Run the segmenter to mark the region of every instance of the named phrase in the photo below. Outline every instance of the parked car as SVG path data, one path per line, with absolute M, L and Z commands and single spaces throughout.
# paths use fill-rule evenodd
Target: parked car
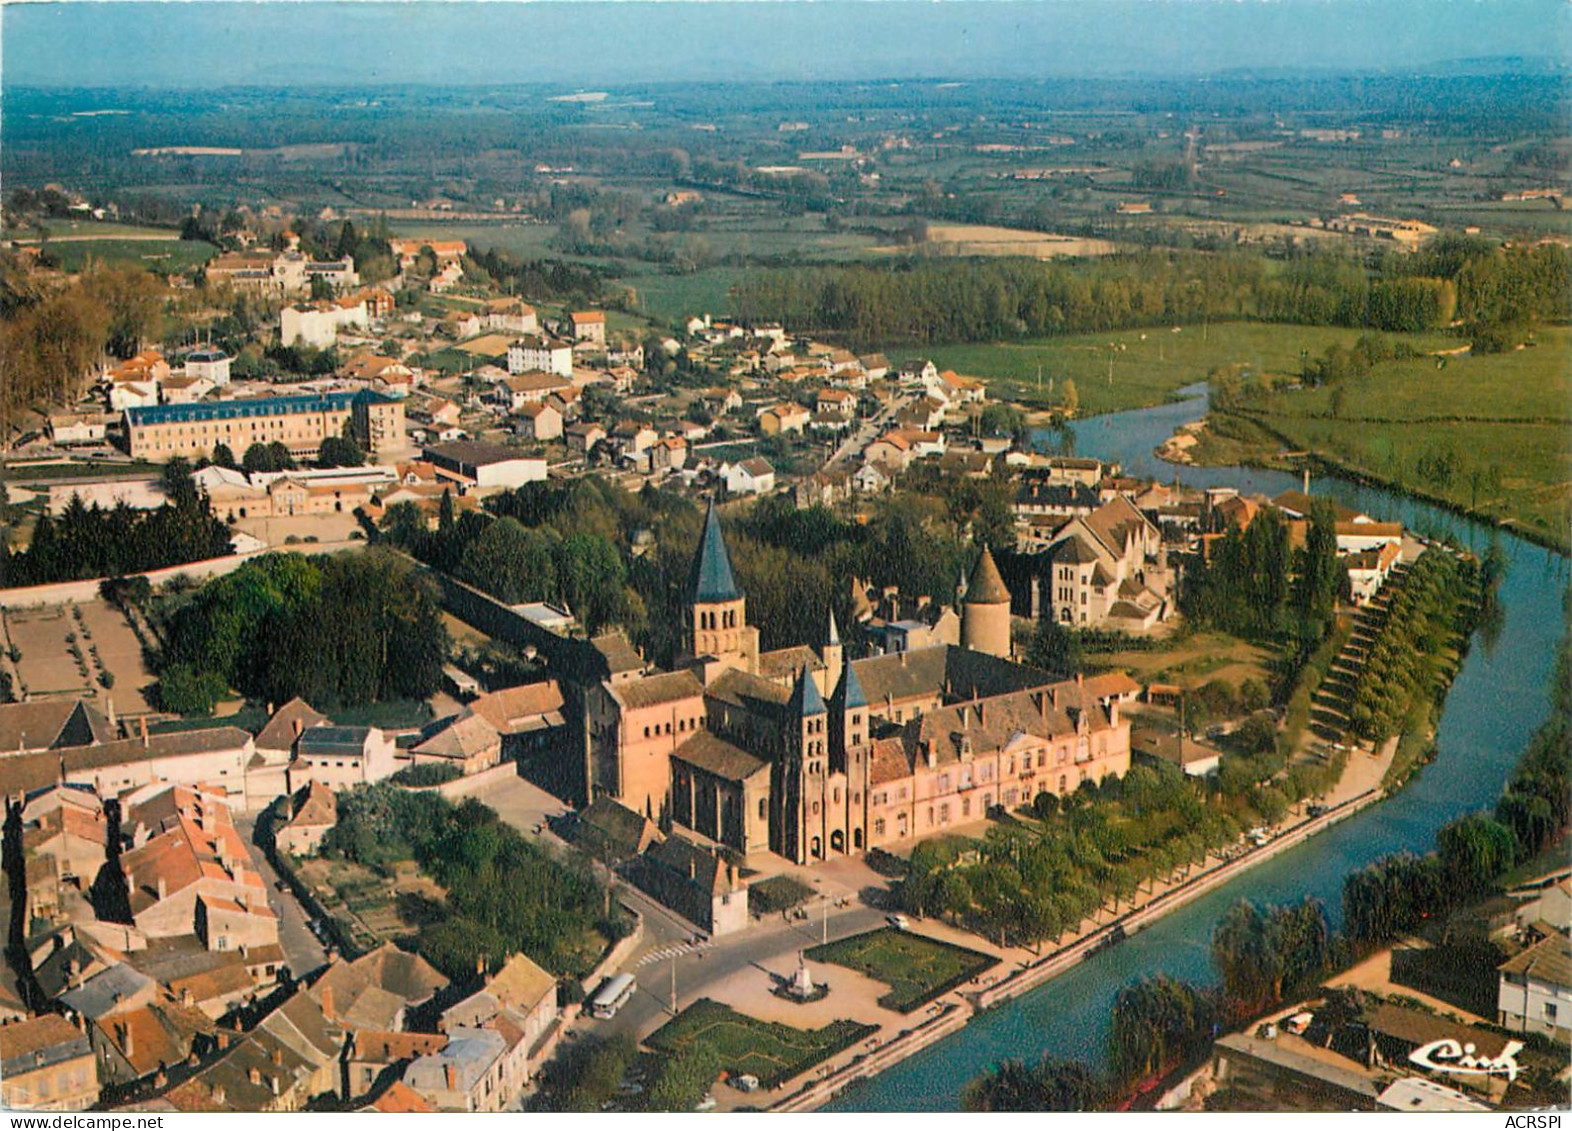
M 886 921 L 889 926 L 899 930 L 907 930 L 911 927 L 908 918 L 902 914 L 894 914 L 887 916 Z

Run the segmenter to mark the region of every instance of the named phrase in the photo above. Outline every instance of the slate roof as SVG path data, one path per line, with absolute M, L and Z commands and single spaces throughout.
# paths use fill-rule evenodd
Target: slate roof
M 794 718 L 805 718 L 810 716 L 826 714 L 827 710 L 816 683 L 806 665 L 800 670 L 788 707 Z
M 868 706 L 868 700 L 854 666 L 846 663 L 839 685 L 832 694 L 832 700 L 841 710 Z
M 295 723 L 299 723 L 302 731 L 329 721 L 326 716 L 317 711 L 301 698 L 295 697 L 276 710 L 256 735 L 255 744 L 259 749 L 286 750 L 292 746 L 295 738 Z
M 744 886 L 741 882 L 733 885 L 726 861 L 716 853 L 675 834 L 649 849 L 645 855 L 651 863 L 692 884 L 705 894 L 711 896 L 737 890 Z
M 47 1014 L 36 1018 L 0 1027 L 0 1074 L 9 1076 L 92 1054 L 88 1038 L 63 1016 L 56 1014 Z
M 574 839 L 594 855 L 599 857 L 605 849 L 615 856 L 631 856 L 643 850 L 647 839 L 657 839 L 659 834 L 653 823 L 643 816 L 605 795 L 596 797 L 589 805 L 578 813 Z
M 363 753 L 371 728 L 345 726 L 317 725 L 302 731 L 298 748 L 301 754 L 344 754 L 359 755 Z
M 61 996 L 60 1000 L 75 1012 L 95 1021 L 116 1011 L 122 1002 L 152 987 L 154 981 L 123 962 L 109 967 Z
M 448 1043 L 440 1052 L 418 1058 L 405 1071 L 403 1080 L 418 1092 L 447 1092 L 446 1071 L 450 1065 L 455 1071 L 457 1091 L 469 1091 L 492 1063 L 506 1051 L 506 1040 L 494 1030 L 458 1026 L 450 1033 Z
M 738 600 L 744 595 L 734 576 L 713 498 L 709 504 L 697 554 L 692 568 L 689 587 L 694 603 L 711 603 Z

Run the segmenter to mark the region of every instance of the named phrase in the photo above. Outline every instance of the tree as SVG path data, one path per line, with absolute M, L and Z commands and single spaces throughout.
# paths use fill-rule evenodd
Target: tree
M 1027 663 L 1063 678 L 1069 678 L 1084 671 L 1084 661 L 1079 631 L 1071 627 L 1057 623 L 1050 607 L 1041 616 L 1025 657 Z
M 216 466 L 228 469 L 237 469 L 237 464 L 233 452 L 226 443 L 218 443 L 213 447 L 211 462 Z
M 323 439 L 318 460 L 320 466 L 324 468 L 347 467 L 359 467 L 364 465 L 365 457 L 359 445 L 353 438 L 330 436 Z
M 555 556 L 559 539 L 549 527 L 529 529 L 512 517 L 502 517 L 490 523 L 483 534 L 466 548 L 456 570 L 460 578 L 509 604 L 554 599 L 558 593 Z
M 1441 868 L 1447 883 L 1461 893 L 1478 896 L 1486 891 L 1491 880 L 1509 868 L 1514 862 L 1515 846 L 1513 834 L 1507 826 L 1484 814 L 1474 814 L 1451 821 L 1437 832 L 1437 845 Z
M 198 670 L 187 664 L 174 664 L 161 671 L 158 686 L 158 701 L 164 709 L 182 715 L 211 715 L 217 702 L 226 693 L 227 685 L 222 676 L 215 672 Z
M 719 1055 L 715 1049 L 706 1045 L 692 1044 L 662 1059 L 644 1096 L 643 1109 L 656 1112 L 692 1112 L 718 1078 L 721 1068 Z
M 1028 1067 L 1021 1061 L 1012 1059 L 1003 1062 L 970 1081 L 962 1092 L 962 1107 L 971 1112 L 1084 1111 L 1095 1109 L 1104 1101 L 1106 1089 L 1090 1070 L 1078 1062 L 1058 1060 L 1046 1055 L 1036 1066 Z
M 165 463 L 161 475 L 161 483 L 166 498 L 177 507 L 190 507 L 196 504 L 197 491 L 193 478 L 193 472 L 191 462 L 184 457 L 174 456 Z
M 1060 385 L 1061 409 L 1065 416 L 1074 416 L 1078 414 L 1080 405 L 1079 400 L 1078 390 L 1073 379 L 1067 378 Z

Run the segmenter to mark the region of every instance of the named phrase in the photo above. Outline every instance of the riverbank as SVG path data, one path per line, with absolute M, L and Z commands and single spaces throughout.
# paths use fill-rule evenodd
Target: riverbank
M 1438 493 L 1371 470 L 1315 445 L 1304 445 L 1251 412 L 1217 414 L 1214 410 L 1201 420 L 1180 425 L 1153 453 L 1161 460 L 1179 467 L 1251 467 L 1289 472 L 1303 468 L 1307 459 L 1318 474 L 1334 474 L 1355 484 L 1376 487 L 1501 530 L 1562 555 L 1572 555 L 1572 540 L 1557 538 L 1553 533 L 1525 523 L 1515 516 L 1498 516 L 1463 504 Z M 1219 415 L 1232 426 L 1263 433 L 1259 440 L 1221 435 L 1213 420 Z M 1283 450 L 1304 453 L 1291 460 L 1282 457 Z
M 1101 910 L 1083 923 L 1069 940 L 1058 939 L 1052 952 L 1020 963 L 1017 969 L 987 987 L 961 989 L 936 1003 L 941 1010 L 934 1018 L 901 1034 L 873 1052 L 859 1053 L 843 1063 L 820 1067 L 813 1078 L 800 1082 L 790 1094 L 770 1106 L 769 1111 L 808 1112 L 835 1099 L 848 1085 L 874 1076 L 960 1030 L 992 1008 L 1028 993 L 1104 950 L 1117 945 L 1164 917 L 1357 813 L 1387 795 L 1380 788 L 1367 788 L 1333 803 L 1313 817 L 1303 810 L 1299 817 L 1275 827 L 1269 837 L 1257 845 L 1240 845 L 1219 856 L 1208 856 L 1200 869 L 1178 882 L 1154 881 L 1146 897 L 1104 919 Z M 1375 760 L 1372 767 L 1378 778 L 1393 754 L 1390 744 L 1377 755 L 1360 755 Z M 1368 775 L 1346 771 L 1342 784 Z

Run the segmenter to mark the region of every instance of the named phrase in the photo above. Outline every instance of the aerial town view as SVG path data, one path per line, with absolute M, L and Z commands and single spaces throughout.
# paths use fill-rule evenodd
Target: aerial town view
M 149 1129 L 176 1113 L 1308 1112 L 1511 1113 L 1568 1108 L 1572 1091 L 1572 267 L 1572 6 L 1439 0 L 1038 0 L 1016 3 L 66 3 L 0 9 L 0 796 L 0 1109 L 129 1115 Z

